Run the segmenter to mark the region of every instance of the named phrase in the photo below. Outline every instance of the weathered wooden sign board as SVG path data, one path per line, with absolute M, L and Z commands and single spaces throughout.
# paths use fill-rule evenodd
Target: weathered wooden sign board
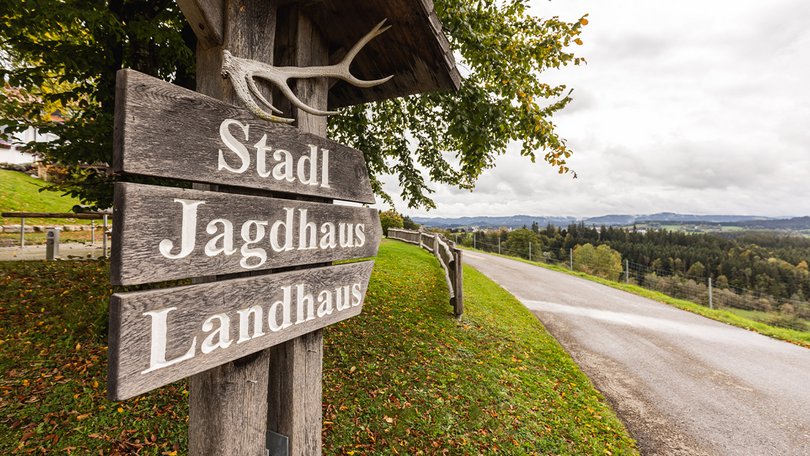
M 117 230 L 113 240 L 113 253 L 111 259 L 111 280 L 114 285 L 128 285 L 203 276 L 273 269 L 284 267 L 375 256 L 382 233 L 376 209 L 225 193 L 127 183 L 117 183 L 113 223 Z
M 359 314 L 361 311 L 374 261 L 365 262 L 309 269 L 173 288 L 114 294 L 111 302 L 109 346 L 110 380 L 108 388 L 110 397 L 115 400 L 123 400 L 188 376 L 283 342 Z
M 118 172 L 179 179 L 368 203 L 375 202 L 362 152 L 318 136 L 302 132 L 288 125 L 259 120 L 248 111 L 126 68 L 118 72 L 117 79 L 115 144 L 118 151 L 113 167 Z

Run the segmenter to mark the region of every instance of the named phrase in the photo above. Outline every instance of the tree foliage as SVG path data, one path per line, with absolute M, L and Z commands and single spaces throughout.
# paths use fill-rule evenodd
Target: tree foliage
M 381 211 L 379 215 L 382 229 L 384 236 L 388 237 L 388 232 L 389 228 L 404 228 L 403 217 L 394 210 L 388 210 L 386 211 Z
M 542 19 L 530 13 L 526 0 L 437 0 L 435 6 L 465 78 L 458 93 L 429 93 L 347 108 L 330 120 L 330 135 L 365 152 L 375 192 L 390 202 L 391 198 L 383 192 L 380 176 L 393 173 L 399 179 L 402 198 L 412 207 L 434 207 L 428 182 L 444 183 L 471 190 L 482 171 L 495 165 L 496 157 L 505 152 L 508 142 L 520 141 L 522 154 L 534 161 L 537 150 L 543 150 L 543 160 L 563 173 L 570 172 L 566 160 L 572 152 L 557 134 L 550 117 L 571 100 L 565 87 L 546 84 L 539 77 L 544 70 L 583 62 L 566 49 L 573 43 L 582 43 L 578 37 L 586 19 L 569 24 L 556 18 Z M 80 165 L 111 163 L 115 72 L 124 66 L 192 88 L 195 39 L 173 0 L 0 0 L 1 75 L 8 81 L 0 108 L 0 122 L 18 130 L 30 125 L 59 136 L 58 141 L 32 146 L 46 161 L 70 167 L 71 173 L 61 188 L 86 202 L 107 205 L 111 202 L 111 176 L 99 169 Z M 51 122 L 48 115 L 58 109 L 66 120 L 62 123 Z
M 611 280 L 618 280 L 622 272 L 622 263 L 621 254 L 604 244 L 596 247 L 587 242 L 586 244 L 578 246 L 573 250 L 573 257 L 574 269 Z

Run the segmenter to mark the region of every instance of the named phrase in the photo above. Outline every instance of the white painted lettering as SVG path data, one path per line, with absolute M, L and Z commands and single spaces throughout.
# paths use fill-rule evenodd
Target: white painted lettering
M 249 133 L 249 124 L 243 124 L 237 120 L 227 119 L 221 123 L 219 131 L 221 139 L 228 149 L 234 153 L 239 158 L 241 163 L 238 167 L 232 167 L 225 161 L 223 150 L 219 148 L 218 163 L 218 170 L 225 170 L 239 174 L 244 173 L 248 168 L 250 164 L 250 156 L 246 146 L 233 136 L 228 127 L 235 125 L 239 127 L 244 134 L 244 139 L 248 141 Z
M 270 232 L 270 241 L 272 249 L 276 252 L 288 251 L 294 249 L 293 229 L 294 217 L 294 208 L 284 208 L 286 215 L 285 221 L 279 220 L 273 223 Z M 283 225 L 284 229 L 284 244 L 280 244 L 280 230 Z
M 315 223 L 307 221 L 307 217 L 308 209 L 299 209 L 300 216 L 299 219 L 299 245 L 298 250 L 309 250 L 318 248 L 317 235 L 317 227 Z
M 319 293 L 317 300 L 318 299 L 319 306 L 317 311 L 317 315 L 319 318 L 326 315 L 330 315 L 333 311 L 333 307 L 332 296 L 328 290 L 324 290 Z
M 346 310 L 351 306 L 350 297 L 350 286 L 343 286 L 335 289 L 336 293 L 335 306 L 338 311 Z
M 266 153 L 272 151 L 272 148 L 266 145 L 267 137 L 266 134 L 253 146 L 256 147 L 256 157 L 257 162 L 256 165 L 256 170 L 258 175 L 263 178 L 268 177 L 271 173 L 267 170 Z
M 362 300 L 362 292 L 360 283 L 355 283 L 351 285 L 352 301 L 351 306 L 354 307 L 358 306 Z
M 336 236 L 336 228 L 333 222 L 326 222 L 321 226 L 320 230 L 323 235 L 321 238 L 319 245 L 321 249 L 333 249 L 337 247 Z
M 174 244 L 170 239 L 165 239 L 160 242 L 158 247 L 161 254 L 165 257 L 171 259 L 178 259 L 183 258 L 189 255 L 195 247 L 196 235 L 197 209 L 198 206 L 206 202 L 200 201 L 181 199 L 175 199 L 172 201 L 181 203 L 182 207 L 181 238 L 181 246 L 180 251 L 176 254 L 170 254 Z
M 222 232 L 208 241 L 204 249 L 204 252 L 207 256 L 212 257 L 222 253 L 226 255 L 231 255 L 237 251 L 233 246 L 233 226 L 232 222 L 226 219 L 219 218 L 210 221 L 205 229 L 208 234 L 213 234 L 217 233 L 217 224 L 222 224 Z M 222 246 L 218 247 L 217 245 L 220 240 L 222 241 Z
M 330 151 L 325 149 L 321 149 L 322 154 L 321 167 L 321 182 L 320 186 L 324 188 L 330 188 L 329 181 L 329 155 Z
M 268 325 L 271 331 L 276 332 L 292 326 L 291 317 L 291 292 L 292 286 L 282 287 L 283 292 L 283 296 L 282 300 L 274 302 L 268 311 Z M 278 316 L 279 308 L 281 308 L 282 316 L 282 323 L 278 324 Z
M 353 224 L 339 223 L 339 246 L 343 248 L 354 247 L 354 233 Z
M 357 247 L 362 247 L 365 243 L 366 238 L 364 230 L 365 228 L 364 224 L 357 224 L 355 228 L 355 236 L 357 237 L 357 241 L 355 245 Z
M 259 337 L 264 335 L 263 328 L 263 310 L 261 306 L 256 305 L 249 308 L 238 310 L 239 318 L 239 337 L 236 344 L 242 343 L 254 338 Z M 250 317 L 253 316 L 253 336 L 250 335 Z
M 300 324 L 315 319 L 314 298 L 312 294 L 306 292 L 304 284 L 298 284 L 296 287 L 297 303 L 296 308 L 297 312 L 295 324 Z
M 274 152 L 273 159 L 279 162 L 273 169 L 273 178 L 277 180 L 285 180 L 289 182 L 295 182 L 294 172 L 293 157 L 289 151 L 281 149 L 279 149 Z
M 168 332 L 167 317 L 169 312 L 178 309 L 175 307 L 170 307 L 152 311 L 146 312 L 142 315 L 151 317 L 150 363 L 148 368 L 140 373 L 145 374 L 195 357 L 196 342 L 198 340 L 194 337 L 188 351 L 182 356 L 166 361 L 166 351 Z
M 224 349 L 230 346 L 232 342 L 230 339 L 230 319 L 226 314 L 222 313 L 213 315 L 206 319 L 202 325 L 202 331 L 211 333 L 204 339 L 201 345 L 201 353 L 207 354 L 219 348 Z M 214 326 L 215 319 L 219 323 L 218 326 Z
M 297 177 L 302 184 L 309 185 L 318 185 L 317 178 L 317 171 L 318 149 L 317 145 L 309 145 L 310 151 L 310 156 L 303 155 L 298 161 L 297 168 Z M 307 163 L 309 166 L 309 176 L 305 178 L 305 174 Z
M 264 248 L 251 248 L 251 246 L 261 241 L 265 235 L 265 228 L 268 223 L 267 221 L 248 220 L 242 225 L 241 232 L 241 236 L 244 243 L 241 248 L 242 259 L 240 260 L 240 264 L 243 268 L 250 269 L 259 267 L 265 263 L 267 259 L 267 254 Z M 247 262 L 251 258 L 258 258 L 258 263 L 251 265 Z M 251 237 L 251 226 L 255 226 L 255 236 Z

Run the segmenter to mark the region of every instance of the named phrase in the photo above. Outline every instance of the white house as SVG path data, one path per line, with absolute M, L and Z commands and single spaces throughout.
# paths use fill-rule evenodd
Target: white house
M 0 138 L 0 163 L 20 164 L 25 163 L 33 163 L 38 160 L 35 156 L 22 150 L 22 145 L 31 142 L 48 142 L 56 139 L 56 135 L 50 134 L 40 134 L 37 129 L 30 127 L 28 129 L 20 133 L 15 134 L 13 141 L 5 141 Z M 0 132 L 5 128 L 0 126 Z

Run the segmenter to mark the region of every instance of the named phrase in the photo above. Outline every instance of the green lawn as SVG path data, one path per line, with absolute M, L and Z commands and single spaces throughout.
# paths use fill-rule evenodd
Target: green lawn
M 52 212 L 65 213 L 70 212 L 72 207 L 80 202 L 76 199 L 67 196 L 61 197 L 61 193 L 46 191 L 40 192 L 44 182 L 17 171 L 0 170 L 0 212 Z M 26 219 L 26 225 L 44 225 L 89 224 L 90 220 L 66 219 Z M 20 224 L 20 218 L 6 218 L 0 217 L 0 225 L 15 224 Z
M 324 384 L 324 454 L 636 454 L 634 443 L 597 391 L 543 327 L 515 298 L 471 268 L 465 268 L 465 314 L 460 321 L 453 319 L 443 274 L 434 257 L 414 246 L 386 240 L 381 246 L 362 315 L 325 329 Z M 187 385 L 182 381 L 125 402 L 115 403 L 105 400 L 106 350 L 103 338 L 110 287 L 107 282 L 108 266 L 104 261 L 0 263 L 0 372 L 0 454 L 22 453 L 93 454 L 103 453 L 178 454 L 186 453 Z

